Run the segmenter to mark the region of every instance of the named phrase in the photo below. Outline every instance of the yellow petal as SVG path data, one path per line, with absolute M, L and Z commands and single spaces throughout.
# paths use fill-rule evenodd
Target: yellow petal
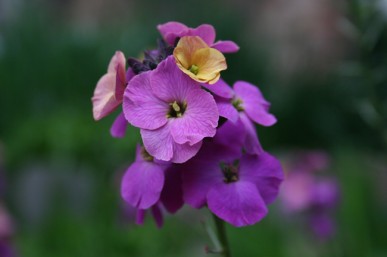
M 227 69 L 226 61 L 224 55 L 219 51 L 213 48 L 204 48 L 196 51 L 193 57 L 193 62 L 200 68 L 196 76 L 199 80 L 208 82 L 212 82 L 211 84 L 215 83 L 219 79 L 220 71 Z

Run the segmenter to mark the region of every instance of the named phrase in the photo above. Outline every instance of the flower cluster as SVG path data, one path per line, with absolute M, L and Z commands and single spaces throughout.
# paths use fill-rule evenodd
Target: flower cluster
M 98 82 L 92 99 L 94 120 L 99 120 L 114 111 L 117 107 L 122 106 L 122 111 L 111 126 L 111 134 L 115 137 L 123 137 L 128 124 L 140 129 L 142 144 L 137 146 L 136 160 L 127 170 L 122 180 L 121 195 L 126 202 L 137 209 L 137 223 L 142 223 L 146 210 L 150 209 L 158 225 L 162 224 L 162 208 L 171 213 L 175 213 L 186 203 L 195 208 L 207 207 L 220 218 L 235 226 L 251 225 L 261 220 L 268 212 L 267 206 L 276 198 L 283 176 L 281 165 L 277 159 L 263 150 L 256 133 L 255 124 L 270 126 L 276 123 L 276 119 L 269 111 L 270 104 L 257 87 L 247 82 L 238 81 L 231 88 L 221 77 L 221 72 L 227 69 L 225 53 L 237 52 L 240 48 L 232 41 L 215 41 L 215 29 L 210 25 L 205 24 L 195 28 L 190 28 L 178 22 L 168 22 L 157 27 L 162 37 L 156 49 L 144 51 L 144 59 L 126 58 L 122 52 L 117 51 L 109 63 L 108 71 Z
M 332 215 L 338 204 L 340 196 L 340 192 L 338 183 L 336 179 L 332 177 L 319 175 L 318 173 L 326 170 L 329 166 L 329 158 L 327 154 L 319 151 L 313 151 L 299 154 L 288 161 L 287 170 L 287 176 L 280 193 L 281 202 L 284 210 L 287 216 L 302 216 L 306 221 L 312 232 L 321 239 L 327 239 L 335 233 L 335 223 Z

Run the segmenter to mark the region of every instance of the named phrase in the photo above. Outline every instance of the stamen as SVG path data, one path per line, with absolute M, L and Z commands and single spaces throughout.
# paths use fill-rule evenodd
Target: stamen
M 233 99 L 232 104 L 236 110 L 240 112 L 243 111 L 244 111 L 243 105 L 242 107 L 243 101 L 241 99 L 237 98 L 235 99 Z
M 196 75 L 197 75 L 199 71 L 199 67 L 195 65 L 192 65 L 189 69 L 190 72 Z

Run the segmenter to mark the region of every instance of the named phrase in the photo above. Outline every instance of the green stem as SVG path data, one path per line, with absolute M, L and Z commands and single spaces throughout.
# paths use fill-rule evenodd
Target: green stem
M 218 237 L 218 239 L 220 243 L 222 248 L 221 253 L 224 257 L 231 257 L 231 255 L 227 237 L 226 232 L 225 224 L 223 220 L 217 217 L 216 215 L 212 214 L 214 219 L 216 229 Z

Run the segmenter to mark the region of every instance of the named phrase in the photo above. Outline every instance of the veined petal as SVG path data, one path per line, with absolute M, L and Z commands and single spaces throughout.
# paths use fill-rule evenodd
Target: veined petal
M 224 55 L 219 51 L 215 49 L 211 48 L 204 48 L 197 50 L 194 54 L 192 58 L 192 63 L 198 66 L 199 70 L 195 77 L 198 78 L 195 80 L 202 82 L 209 82 L 209 84 L 213 84 L 217 82 L 219 78 L 220 71 L 228 69 Z M 194 79 L 196 78 L 190 76 Z
M 268 112 L 270 105 L 269 101 L 266 101 L 259 89 L 255 86 L 247 82 L 239 81 L 234 84 L 235 95 L 243 101 L 242 106 L 247 114 L 252 120 L 261 125 L 266 126 L 270 126 L 276 123 L 276 119 L 274 115 L 273 115 Z
M 173 53 L 177 63 L 182 64 L 180 65 L 186 68 L 184 69 L 189 69 L 191 65 L 196 63 L 193 63 L 193 59 L 194 53 L 200 49 L 205 48 L 209 48 L 209 47 L 200 37 L 196 36 L 185 36 L 180 39 Z
M 208 192 L 207 199 L 208 208 L 216 215 L 227 222 L 237 227 L 252 225 L 258 222 L 267 214 L 268 210 L 255 185 L 249 182 L 243 181 L 239 181 L 226 184 L 224 182 L 212 187 L 212 189 Z
M 182 117 L 172 119 L 170 124 L 171 126 L 171 133 L 173 138 L 176 143 L 181 144 L 188 143 L 192 145 L 197 143 L 205 137 L 212 137 L 215 135 L 219 117 L 218 110 L 214 99 L 211 94 L 199 88 L 193 88 L 188 93 L 185 99 L 187 106 L 185 111 Z
M 150 72 L 145 72 L 134 77 L 129 83 L 125 91 L 123 103 L 123 111 L 128 122 L 137 127 L 144 129 L 155 129 L 159 128 L 167 123 L 167 116 L 169 109 L 168 104 L 162 101 L 157 97 L 153 95 L 150 83 Z
M 223 53 L 233 53 L 239 51 L 239 47 L 235 42 L 226 40 L 228 41 L 218 41 L 211 45 L 211 47 L 216 49 Z
M 160 196 L 164 183 L 164 171 L 156 164 L 152 162 L 143 161 L 141 162 L 135 162 L 129 167 L 124 176 L 122 181 L 121 188 L 121 194 L 123 198 L 126 202 L 130 204 L 134 207 L 141 209 L 146 209 L 155 204 L 159 200 Z
M 116 75 L 113 73 L 107 73 L 99 80 L 95 89 L 94 94 L 92 98 L 93 108 L 93 116 L 95 120 L 99 120 L 107 115 L 113 111 L 121 102 L 115 99 L 115 91 Z

